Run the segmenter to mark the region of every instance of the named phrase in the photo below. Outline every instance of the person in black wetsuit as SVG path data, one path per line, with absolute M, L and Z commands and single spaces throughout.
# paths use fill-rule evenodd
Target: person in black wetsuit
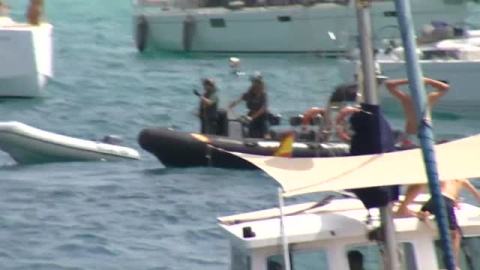
M 231 109 L 242 101 L 245 101 L 248 111 L 246 119 L 248 123 L 248 137 L 253 138 L 269 138 L 267 120 L 267 95 L 263 79 L 260 73 L 256 73 L 256 74 L 250 77 L 251 85 L 247 91 L 238 99 L 231 102 L 228 108 Z
M 218 103 L 217 88 L 214 80 L 210 78 L 201 80 L 205 91 L 201 94 L 196 90 L 194 90 L 194 94 L 200 98 L 199 112 L 199 116 L 201 123 L 201 134 L 217 134 L 217 113 Z

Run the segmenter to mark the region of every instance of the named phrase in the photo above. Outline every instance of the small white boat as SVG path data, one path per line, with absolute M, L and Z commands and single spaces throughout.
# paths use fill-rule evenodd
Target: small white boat
M 15 22 L 8 17 L 0 17 L 0 97 L 14 97 L 29 98 L 41 96 L 49 79 L 53 77 L 53 64 L 52 60 L 53 54 L 52 34 L 53 26 L 47 23 L 43 23 L 38 26 L 22 23 Z
M 363 256 L 365 269 L 383 269 L 382 245 L 384 244 L 372 228 L 380 225 L 379 209 L 372 209 L 369 213 L 359 199 L 345 199 L 325 200 L 319 203 L 307 203 L 291 205 L 283 208 L 284 220 L 284 233 L 282 235 L 279 208 L 265 210 L 218 218 L 219 224 L 229 239 L 230 251 L 230 269 L 235 270 L 245 269 L 258 270 L 284 270 L 282 242 L 284 236 L 289 246 L 289 252 L 292 269 L 301 270 L 315 269 L 320 270 L 350 270 L 348 261 L 349 252 L 360 252 Z M 413 270 L 434 269 L 443 269 L 442 261 L 443 253 L 439 246 L 437 229 L 432 221 L 433 228 L 415 217 L 394 219 L 400 262 L 403 269 Z M 480 263 L 479 251 L 480 241 L 480 208 L 466 203 L 461 203 L 460 210 L 456 210 L 458 221 L 463 233 L 462 246 L 460 257 L 460 269 L 470 269 L 469 264 L 478 267 Z M 420 210 L 421 205 L 430 196 L 422 195 L 410 206 L 412 210 Z M 368 213 L 371 217 L 367 218 Z
M 355 198 L 334 200 L 330 198 L 314 203 L 306 203 L 218 218 L 219 223 L 230 240 L 230 262 L 232 270 L 240 269 L 263 270 L 284 269 L 283 254 L 287 243 L 292 269 L 349 270 L 347 254 L 354 250 L 362 253 L 364 257 L 365 269 L 382 269 L 383 260 L 382 253 L 385 243 L 374 228 L 378 228 L 382 222 L 378 208 L 373 208 L 367 211 L 363 203 Z M 386 186 L 427 183 L 428 179 L 423 162 L 420 148 L 397 152 L 345 157 L 317 158 L 296 158 L 266 157 L 237 153 L 233 153 L 257 166 L 279 183 L 282 188 L 282 198 L 327 191 L 363 188 L 377 186 L 379 182 Z M 442 269 L 443 252 L 439 247 L 438 231 L 433 222 L 424 224 L 415 217 L 406 218 L 394 219 L 395 236 L 398 246 L 401 269 L 415 270 L 432 269 Z M 435 146 L 440 179 L 474 178 L 480 175 L 479 167 L 475 162 L 480 156 L 480 134 Z M 463 234 L 460 262 L 461 269 L 478 269 L 470 266 L 480 265 L 480 208 L 466 203 L 461 203 L 460 207 L 454 210 Z M 409 205 L 410 210 L 418 211 L 429 196 L 417 196 L 416 202 Z M 458 156 L 470 157 L 458 163 Z
M 451 89 L 439 102 L 440 108 L 444 105 L 448 105 L 448 108 L 457 105 L 467 106 L 470 105 L 477 106 L 480 101 L 480 92 L 473 86 L 477 82 L 480 71 L 480 31 L 468 31 L 470 36 L 463 38 L 451 39 L 447 39 L 427 44 L 417 46 L 421 66 L 424 76 L 437 80 L 444 81 L 449 84 Z M 390 78 L 407 78 L 406 66 L 404 58 L 403 47 L 397 47 L 381 50 L 376 56 L 376 61 L 380 68 L 382 74 Z M 352 59 L 341 59 L 339 62 L 339 69 L 342 79 L 351 81 L 357 69 L 358 64 L 358 60 Z M 381 91 L 382 98 L 392 98 L 388 91 Z
M 86 161 L 110 161 L 133 160 L 137 160 L 141 157 L 136 150 L 127 147 L 106 143 L 80 139 L 57 134 L 38 129 L 19 122 L 0 122 L 0 149 L 7 153 L 19 164 L 29 164 L 53 162 Z
M 314 52 L 327 56 L 333 56 L 344 54 L 351 42 L 352 35 L 357 34 L 357 20 L 355 14 L 355 1 L 313 0 L 248 0 L 244 1 L 196 0 L 133 0 L 135 13 L 133 17 L 134 37 L 137 47 L 141 52 L 148 47 L 156 49 L 171 51 L 213 52 L 284 53 Z M 475 1 L 467 0 L 454 1 L 448 0 L 423 0 L 411 2 L 417 28 L 434 20 L 443 21 L 453 24 L 464 23 L 468 15 L 470 5 L 476 5 Z M 378 40 L 391 35 L 392 31 L 397 34 L 397 20 L 393 1 L 377 0 L 372 8 L 373 33 Z M 334 4 L 339 1 L 342 5 Z

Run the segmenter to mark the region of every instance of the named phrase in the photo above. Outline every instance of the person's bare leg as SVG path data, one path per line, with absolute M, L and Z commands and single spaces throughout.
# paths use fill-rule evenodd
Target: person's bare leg
M 453 246 L 454 256 L 455 256 L 456 268 L 459 269 L 459 253 L 461 240 L 461 236 L 458 230 L 458 229 L 451 231 L 451 234 Z
M 430 215 L 431 213 L 427 211 L 420 211 L 415 214 L 420 221 L 424 222 L 427 227 L 431 229 L 435 228 L 434 227 L 430 219 Z
M 414 200 L 417 196 L 423 189 L 425 185 L 423 184 L 414 184 L 409 186 L 408 186 L 407 190 L 405 194 L 405 197 L 403 201 L 401 201 L 400 205 L 394 215 L 394 216 L 399 218 L 402 217 L 407 217 L 416 216 L 416 213 L 408 208 L 408 205 L 414 201 Z

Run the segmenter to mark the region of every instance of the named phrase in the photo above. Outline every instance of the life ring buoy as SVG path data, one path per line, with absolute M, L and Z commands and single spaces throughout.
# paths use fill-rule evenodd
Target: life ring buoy
M 185 19 L 184 23 L 183 24 L 183 49 L 188 52 L 192 50 L 191 49 L 193 41 L 193 36 L 195 32 L 196 24 L 194 15 L 188 14 Z
M 148 35 L 149 29 L 147 20 L 145 16 L 146 15 L 140 14 L 137 19 L 136 36 L 136 40 L 135 40 L 137 48 L 140 52 L 143 52 L 146 48 L 148 39 Z
M 311 119 L 315 116 L 320 115 L 323 117 L 325 116 L 326 112 L 327 111 L 323 108 L 314 108 L 316 107 L 309 109 L 304 115 L 302 118 L 302 123 L 301 121 L 302 129 L 302 130 L 306 130 L 307 128 L 307 126 L 309 126 L 311 122 Z
M 361 111 L 361 109 L 360 108 L 352 107 L 345 107 L 341 109 L 336 117 L 335 121 L 336 129 L 336 133 L 339 138 L 346 142 L 350 142 L 351 140 L 350 136 L 349 136 L 345 130 L 345 126 L 346 122 L 345 118 L 351 114 L 357 113 Z

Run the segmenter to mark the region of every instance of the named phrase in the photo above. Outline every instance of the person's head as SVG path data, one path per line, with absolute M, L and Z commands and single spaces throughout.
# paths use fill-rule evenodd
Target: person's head
M 251 76 L 250 75 L 251 86 L 250 91 L 257 93 L 263 92 L 264 91 L 264 87 L 263 78 L 260 72 L 255 72 L 255 74 Z
M 349 251 L 347 255 L 349 264 L 350 270 L 363 270 L 363 255 L 360 251 L 356 250 L 351 250 L 353 251 Z
M 230 59 L 229 57 L 230 67 L 235 69 L 239 67 L 238 66 L 240 61 L 240 59 L 235 57 L 231 57 Z
M 203 86 L 206 91 L 214 91 L 216 89 L 215 82 L 212 78 L 206 78 L 202 80 L 202 82 Z

